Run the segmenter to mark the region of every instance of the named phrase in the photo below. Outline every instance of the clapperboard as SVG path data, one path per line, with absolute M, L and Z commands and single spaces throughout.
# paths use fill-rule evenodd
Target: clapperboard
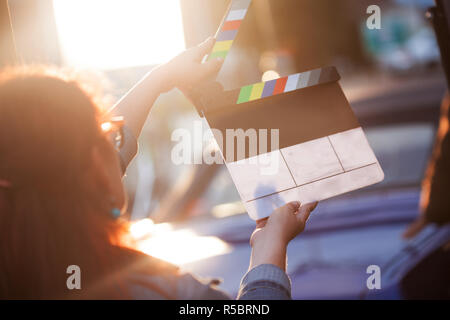
M 221 85 L 214 81 L 203 85 L 198 92 L 193 92 L 191 98 L 200 114 L 206 121 L 210 128 L 218 129 L 225 138 L 227 129 L 266 129 L 269 133 L 273 129 L 279 129 L 278 147 L 274 150 L 270 140 L 267 150 L 258 149 L 256 155 L 251 155 L 247 149 L 244 153 L 235 150 L 226 150 L 227 144 L 221 143 L 220 148 L 230 174 L 250 217 L 255 220 L 267 217 L 276 208 L 290 201 L 296 200 L 305 203 L 322 200 L 347 192 L 371 185 L 383 180 L 384 173 L 367 140 L 365 135 L 346 98 L 338 82 L 340 77 L 335 67 L 325 67 L 279 78 L 271 81 L 255 83 L 235 90 L 224 91 Z M 239 27 L 249 8 L 251 0 L 233 0 L 230 5 L 217 33 L 215 46 L 207 59 L 218 57 L 226 57 L 238 32 Z M 276 172 L 267 174 L 268 168 L 276 168 Z M 233 162 L 229 160 L 228 154 L 234 155 Z

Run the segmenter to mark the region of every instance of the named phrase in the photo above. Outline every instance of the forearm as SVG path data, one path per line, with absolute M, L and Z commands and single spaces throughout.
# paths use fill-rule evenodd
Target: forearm
M 269 240 L 262 239 L 255 242 L 252 247 L 252 251 L 250 261 L 249 270 L 259 265 L 266 264 L 270 264 L 274 265 L 278 267 L 282 270 L 286 270 L 286 244 L 273 240 Z
M 122 116 L 124 120 L 124 143 L 119 153 L 121 161 L 121 166 L 124 173 L 128 165 L 137 153 L 138 149 L 137 140 L 141 132 L 153 104 L 161 92 L 168 89 L 166 77 L 161 67 L 156 67 L 148 73 L 134 86 L 111 108 L 110 113 L 113 116 Z
M 120 154 L 123 170 L 128 164 L 137 152 L 137 140 L 141 132 L 152 106 L 160 93 L 168 91 L 174 87 L 188 87 L 206 79 L 217 73 L 224 60 L 212 59 L 205 63 L 201 63 L 202 59 L 213 47 L 215 40 L 211 38 L 198 46 L 188 49 L 168 62 L 153 69 L 122 97 L 110 111 L 111 116 L 122 116 L 124 120 L 125 135 L 127 135 L 123 149 Z
M 153 104 L 161 92 L 163 92 L 166 88 L 166 78 L 161 67 L 156 67 L 148 73 L 135 85 L 111 108 L 110 113 L 113 116 L 122 116 L 124 119 L 124 123 L 137 140 L 139 136 Z

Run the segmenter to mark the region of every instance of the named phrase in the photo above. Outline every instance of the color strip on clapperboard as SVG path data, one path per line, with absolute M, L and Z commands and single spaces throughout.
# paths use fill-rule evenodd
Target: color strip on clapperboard
M 221 57 L 225 59 L 227 55 L 231 48 L 233 42 L 238 32 L 239 27 L 247 12 L 250 4 L 252 0 L 234 0 L 231 4 L 230 8 L 223 21 L 222 22 L 216 35 L 216 42 L 210 54 L 207 59 L 211 59 Z
M 243 103 L 287 92 L 303 88 L 325 83 L 339 80 L 339 75 L 334 67 L 325 67 L 291 75 L 277 79 L 245 86 L 240 89 L 239 95 L 236 104 Z

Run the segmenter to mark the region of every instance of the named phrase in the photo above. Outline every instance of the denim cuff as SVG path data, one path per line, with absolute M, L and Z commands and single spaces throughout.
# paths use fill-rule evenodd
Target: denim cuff
M 263 264 L 255 267 L 249 271 L 247 273 L 242 279 L 238 296 L 241 297 L 245 295 L 256 297 L 265 296 L 270 299 L 267 295 L 269 291 L 274 295 L 274 298 L 286 297 L 291 299 L 291 283 L 289 278 L 285 272 L 277 266 L 270 264 Z M 250 290 L 255 291 L 268 291 L 263 294 L 248 294 Z

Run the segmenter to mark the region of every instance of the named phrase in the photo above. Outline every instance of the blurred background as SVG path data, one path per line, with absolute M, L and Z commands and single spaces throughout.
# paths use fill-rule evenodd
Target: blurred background
M 230 52 L 217 79 L 228 89 L 329 65 L 335 65 L 341 75 L 341 86 L 357 116 L 385 173 L 385 180 L 380 184 L 321 202 L 313 214 L 307 230 L 290 244 L 288 272 L 293 283 L 293 298 L 358 298 L 365 287 L 366 267 L 371 264 L 383 265 L 406 244 L 401 235 L 407 224 L 417 217 L 420 185 L 432 147 L 439 117 L 439 109 L 446 85 L 434 32 L 425 14 L 427 7 L 434 5 L 432 0 L 254 0 Z M 131 233 L 138 241 L 139 249 L 177 264 L 200 275 L 223 278 L 222 288 L 235 296 L 240 279 L 247 269 L 250 250 L 248 241 L 255 224 L 247 215 L 225 165 L 174 165 L 171 160 L 171 132 L 181 127 L 193 131 L 193 121 L 200 119 L 193 105 L 177 89 L 160 96 L 153 108 L 139 141 L 139 153 L 126 172 L 125 182 L 130 202 Z M 102 85 L 111 105 L 148 71 L 189 47 L 215 34 L 230 0 L 39 0 L 8 0 L 18 59 L 21 63 L 42 63 L 76 68 L 84 71 L 87 78 Z M 381 30 L 366 28 L 367 7 L 373 3 L 381 8 Z

